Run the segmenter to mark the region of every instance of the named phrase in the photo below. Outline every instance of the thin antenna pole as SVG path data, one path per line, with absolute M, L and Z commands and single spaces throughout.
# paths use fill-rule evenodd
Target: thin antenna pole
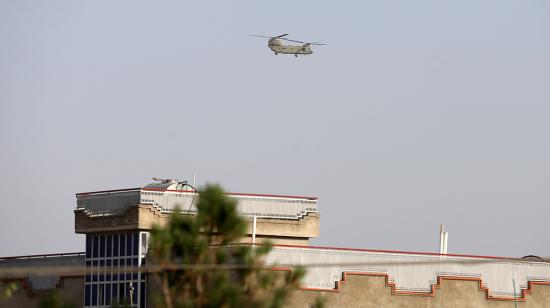
M 196 172 L 193 172 L 193 178 L 192 183 L 193 187 L 196 187 Z
M 446 254 L 447 254 L 448 242 L 448 232 L 444 232 L 444 240 L 443 253 Z
M 439 253 L 442 254 L 444 253 L 444 249 L 443 251 L 444 245 L 445 227 L 442 223 L 440 226 L 440 238 Z

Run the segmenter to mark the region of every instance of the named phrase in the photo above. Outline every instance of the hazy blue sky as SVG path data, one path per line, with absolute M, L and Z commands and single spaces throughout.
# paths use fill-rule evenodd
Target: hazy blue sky
M 83 236 L 74 235 L 75 192 L 143 186 L 154 176 L 188 179 L 197 171 L 199 183 L 217 182 L 234 192 L 314 195 L 320 197 L 321 233 L 314 245 L 424 251 L 438 251 L 439 223 L 445 223 L 449 232 L 449 252 L 517 256 L 532 254 L 550 257 L 550 1 L 543 1 L 314 1 L 153 1 L 39 1 L 1 0 L 0 11 L 0 256 L 84 250 Z M 295 39 L 322 41 L 329 45 L 314 47 L 315 54 L 307 57 L 276 56 L 266 47 L 266 41 L 247 34 L 275 35 L 284 33 Z

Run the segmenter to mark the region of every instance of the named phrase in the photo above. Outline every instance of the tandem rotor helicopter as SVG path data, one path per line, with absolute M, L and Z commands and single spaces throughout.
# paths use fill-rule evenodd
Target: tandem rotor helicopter
M 308 55 L 313 53 L 310 47 L 312 45 L 327 45 L 319 42 L 304 42 L 285 38 L 283 38 L 289 34 L 282 34 L 282 35 L 271 37 L 272 36 L 253 35 L 249 35 L 249 36 L 265 38 L 269 38 L 268 42 L 268 46 L 276 55 L 281 54 L 293 54 L 296 58 L 299 55 Z M 281 40 L 303 44 L 301 45 L 296 45 L 284 44 Z

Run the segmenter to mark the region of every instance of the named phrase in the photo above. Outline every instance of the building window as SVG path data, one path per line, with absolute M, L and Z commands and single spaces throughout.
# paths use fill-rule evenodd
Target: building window
M 106 241 L 106 257 L 112 257 L 112 236 L 110 235 L 108 235 Z
M 92 236 L 88 235 L 86 237 L 86 258 L 91 258 L 92 248 Z
M 91 290 L 91 285 L 87 284 L 85 286 L 85 306 L 89 306 L 91 305 L 90 298 L 91 300 L 90 288 Z
M 98 290 L 99 299 L 98 303 L 100 306 L 105 304 L 104 301 L 104 284 L 100 284 Z
M 101 235 L 100 238 L 100 243 L 99 247 L 100 251 L 100 257 L 105 257 L 105 236 Z
M 147 233 L 143 232 L 107 234 L 95 235 L 86 235 L 86 255 L 85 262 L 88 272 L 85 277 L 84 300 L 85 307 L 103 307 L 115 304 L 133 304 L 132 308 L 139 308 L 146 307 L 146 274 L 139 271 L 140 266 L 144 266 L 147 246 Z M 129 292 L 131 286 L 134 293 Z
M 113 234 L 113 256 L 115 257 L 119 256 L 119 249 L 118 251 L 119 243 L 119 237 L 116 233 L 114 236 Z
M 126 237 L 125 235 L 121 235 L 120 237 L 119 250 L 120 253 L 118 254 L 121 256 L 126 256 Z
M 126 239 L 126 247 L 127 247 L 126 251 L 126 255 L 128 256 L 132 256 L 132 234 L 127 234 Z
M 98 256 L 98 249 L 99 243 L 98 238 L 97 236 L 93 236 L 93 242 L 92 253 L 94 258 L 97 258 Z

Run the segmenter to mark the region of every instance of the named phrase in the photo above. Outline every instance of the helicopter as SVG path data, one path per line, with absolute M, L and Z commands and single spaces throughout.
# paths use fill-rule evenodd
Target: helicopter
M 255 37 L 269 38 L 268 42 L 268 46 L 276 55 L 281 54 L 293 54 L 296 58 L 299 55 L 308 55 L 313 53 L 310 47 L 312 45 L 327 45 L 319 42 L 304 42 L 285 38 L 283 38 L 289 34 L 281 34 L 283 35 L 275 36 L 249 35 Z M 281 40 L 302 44 L 303 45 L 285 45 Z

